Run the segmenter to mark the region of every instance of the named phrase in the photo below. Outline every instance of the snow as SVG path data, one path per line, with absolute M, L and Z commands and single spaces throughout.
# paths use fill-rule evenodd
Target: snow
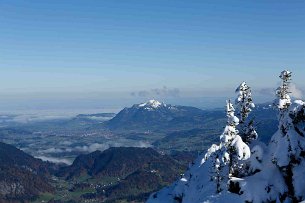
M 283 70 L 280 75 L 279 77 L 284 80 L 290 80 L 292 72 L 287 70 Z
M 229 101 L 227 101 L 227 107 L 226 105 L 227 110 L 228 124 L 231 126 L 235 126 L 239 124 L 239 120 L 234 114 L 235 110 L 232 103 Z
M 252 124 L 248 126 L 256 139 L 251 141 L 250 148 L 243 140 L 236 128 L 240 119 L 236 118 L 234 114 L 235 110 L 231 102 L 227 100 L 227 124 L 221 137 L 219 145 L 214 144 L 210 147 L 205 155 L 199 156 L 186 172 L 182 178 L 171 185 L 151 195 L 146 203 L 213 203 L 232 202 L 236 203 L 247 202 L 257 203 L 266 202 L 274 202 L 278 203 L 283 202 L 300 202 L 305 203 L 305 102 L 298 100 L 291 102 L 289 94 L 288 84 L 291 77 L 291 71 L 283 71 L 280 76 L 282 83 L 276 92 L 277 97 L 276 104 L 279 114 L 279 123 L 277 132 L 275 132 L 270 141 L 268 146 L 256 140 L 257 134 Z M 244 81 L 236 91 L 241 95 L 243 90 L 247 87 Z M 242 173 L 232 173 L 232 170 L 239 169 Z M 246 107 L 253 108 L 256 106 L 251 104 Z M 237 101 L 243 101 L 238 98 Z M 245 103 L 240 106 L 245 106 Z
M 294 167 L 293 172 L 293 178 L 294 182 L 293 183 L 295 190 L 296 195 L 299 196 L 303 196 L 304 198 L 305 192 L 305 180 L 304 176 L 305 172 L 305 162 L 303 159 L 299 166 Z
M 139 104 L 138 107 L 143 108 L 149 110 L 151 110 L 159 108 L 163 106 L 165 107 L 167 105 L 163 103 L 153 99 L 151 100 L 150 100 L 147 102 Z
M 276 200 L 278 196 L 286 191 L 288 189 L 287 188 L 283 186 L 285 185 L 284 180 L 281 175 L 279 170 L 276 166 L 272 165 L 265 165 L 268 169 L 245 178 L 240 181 L 240 185 L 242 194 L 240 197 L 242 199 L 249 202 L 258 203 L 269 201 Z
M 240 119 L 242 124 L 245 121 L 249 114 L 255 107 L 255 106 L 252 100 L 252 96 L 251 89 L 246 83 L 247 82 L 243 82 L 237 87 L 236 91 L 235 91 L 238 95 L 235 101 L 236 107 L 238 109 L 236 109 L 239 113 Z
M 279 129 L 272 138 L 272 143 L 270 146 L 274 152 L 273 157 L 276 162 L 277 166 L 278 166 L 284 169 L 288 169 L 291 168 L 292 172 L 292 182 L 294 189 L 295 196 L 303 200 L 304 200 L 305 196 L 305 180 L 304 176 L 305 172 L 305 156 L 304 158 L 305 140 L 304 136 L 305 134 L 305 119 L 304 115 L 305 109 L 305 103 L 300 100 L 296 100 L 285 112 L 281 112 L 281 115 L 279 125 Z M 284 178 L 287 175 L 283 174 Z
M 281 110 L 286 109 L 290 106 L 291 102 L 291 99 L 289 95 L 289 86 L 291 78 L 291 72 L 287 70 L 283 70 L 285 71 L 282 71 L 279 77 L 282 79 L 282 83 L 281 86 L 276 89 L 276 94 L 278 98 L 275 101 L 275 106 L 277 106 L 277 108 Z
M 286 96 L 285 98 L 279 99 L 277 103 L 278 103 L 277 106 L 279 109 L 282 109 L 287 108 L 285 107 L 291 104 L 291 100 L 290 96 Z
M 225 190 L 219 193 L 215 192 L 216 184 L 212 178 L 211 169 L 214 165 L 213 158 L 220 150 L 217 145 L 213 145 L 204 157 L 199 157 L 191 168 L 186 172 L 184 177 L 176 182 L 172 185 L 152 195 L 146 203 L 176 203 L 173 198 L 182 197 L 182 203 L 201 203 L 205 202 L 216 203 L 228 202 L 241 203 L 247 201 L 257 203 L 265 202 L 268 200 L 276 200 L 278 196 L 287 190 L 283 177 L 282 177 L 278 167 L 271 162 L 272 155 L 267 152 L 264 154 L 263 148 L 257 144 L 253 149 L 253 152 L 260 158 L 265 157 L 264 161 L 260 162 L 260 167 L 266 169 L 253 175 L 243 178 L 237 178 L 233 177 L 228 181 L 238 183 L 240 188 L 240 194 L 231 193 Z M 301 186 L 304 182 L 299 182 Z M 220 162 L 218 159 L 218 165 Z
M 212 144 L 212 145 L 208 150 L 204 157 L 204 160 L 203 158 L 201 163 L 202 165 L 204 161 L 205 163 L 205 159 L 206 161 L 211 155 L 212 154 L 216 152 L 216 151 L 220 149 L 220 147 L 218 145 L 214 144 Z
M 262 162 L 263 161 L 264 149 L 259 145 L 255 145 L 251 150 L 251 156 L 248 163 L 249 169 L 249 173 L 252 174 L 256 172 L 257 171 L 261 171 L 263 167 Z
M 304 136 L 305 132 L 304 131 L 305 121 L 297 123 L 292 119 L 302 112 L 304 108 L 304 102 L 298 100 L 292 104 L 289 108 L 286 113 L 282 114 L 282 116 L 279 125 L 279 130 L 273 135 L 272 140 L 272 145 L 274 153 L 274 157 L 276 160 L 279 167 L 287 166 L 291 160 L 291 156 L 298 156 L 305 148 L 305 140 Z M 296 130 L 297 128 L 299 132 L 303 132 L 303 136 L 298 133 Z
M 235 148 L 238 155 L 238 159 L 241 160 L 245 160 L 250 158 L 250 149 L 248 145 L 243 142 L 240 136 L 236 136 L 232 142 L 231 146 Z
M 224 202 L 225 199 L 235 202 L 242 202 L 236 194 L 228 193 L 227 189 L 232 163 L 237 167 L 240 167 L 238 162 L 234 163 L 235 155 L 237 160 L 248 160 L 251 154 L 250 148 L 243 142 L 236 129 L 239 119 L 234 114 L 234 108 L 231 102 L 227 101 L 226 111 L 227 109 L 227 124 L 222 135 L 220 137 L 220 145 L 213 144 L 204 156 L 200 156 L 184 175 L 182 178 L 169 187 L 165 188 L 159 192 L 152 194 L 150 198 L 147 202 L 157 203 L 159 202 L 166 203 L 175 202 L 174 199 L 183 199 L 183 203 L 219 202 Z M 236 154 L 231 157 L 229 153 L 233 148 Z
M 293 107 L 291 108 L 302 108 L 300 107 L 305 105 L 305 102 L 301 100 L 295 100 L 293 103 Z

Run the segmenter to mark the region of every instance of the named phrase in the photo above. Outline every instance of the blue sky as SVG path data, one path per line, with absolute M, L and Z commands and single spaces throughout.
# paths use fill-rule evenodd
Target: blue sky
M 11 108 L 21 107 L 26 108 L 43 103 L 45 108 L 49 105 L 68 106 L 73 102 L 80 103 L 79 106 L 94 106 L 115 104 L 119 107 L 155 96 L 170 102 L 193 104 L 199 106 L 205 106 L 203 97 L 223 98 L 234 95 L 234 88 L 243 80 L 249 83 L 261 98 L 268 95 L 265 93 L 277 85 L 279 72 L 287 67 L 294 72 L 294 82 L 301 91 L 305 88 L 304 78 L 305 72 L 305 2 L 301 1 L 201 1 L 157 0 L 149 1 L 137 0 L 89 1 L 67 0 L 29 1 L 0 0 L 0 95 L 1 99 L 0 108 L 5 108 L 8 103 Z

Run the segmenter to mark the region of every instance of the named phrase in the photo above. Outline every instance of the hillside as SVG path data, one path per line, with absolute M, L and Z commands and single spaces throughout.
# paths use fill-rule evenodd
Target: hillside
M 49 173 L 49 168 L 48 164 L 41 161 L 42 160 L 37 159 L 10 145 L 4 143 L 0 143 L 0 202 L 11 201 L 28 201 L 37 197 L 41 193 L 54 191 L 53 187 L 48 183 L 47 177 Z
M 63 167 L 57 175 L 64 178 L 68 181 L 76 182 L 79 183 L 73 186 L 73 191 L 85 190 L 91 188 L 93 183 L 95 190 L 91 190 L 91 193 L 82 195 L 82 199 L 98 199 L 102 201 L 126 200 L 134 200 L 141 202 L 147 198 L 150 193 L 159 189 L 167 185 L 177 178 L 186 167 L 185 165 L 178 162 L 168 155 L 162 155 L 156 151 L 150 148 L 119 147 L 117 148 L 111 148 L 102 152 L 98 151 L 85 155 L 81 155 L 77 157 L 71 166 Z M 192 157 L 187 158 L 192 160 Z

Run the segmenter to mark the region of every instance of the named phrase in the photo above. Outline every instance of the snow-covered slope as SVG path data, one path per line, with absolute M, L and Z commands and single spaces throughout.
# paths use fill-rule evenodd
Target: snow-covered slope
M 238 199 L 238 195 L 220 195 L 225 193 L 227 187 L 226 184 L 229 180 L 227 174 L 232 173 L 236 173 L 239 167 L 239 161 L 249 159 L 250 155 L 250 148 L 243 142 L 236 129 L 239 122 L 239 120 L 234 114 L 234 110 L 233 105 L 229 102 L 227 102 L 227 125 L 223 133 L 220 137 L 220 145 L 212 145 L 211 147 L 205 155 L 199 157 L 181 179 L 168 188 L 166 188 L 159 192 L 152 195 L 148 202 L 169 203 L 173 202 L 198 203 L 206 201 L 210 198 L 224 203 L 223 198 L 229 199 L 235 203 Z M 232 151 L 234 151 L 234 155 L 230 156 Z
M 143 108 L 147 110 L 152 110 L 162 107 L 166 107 L 166 104 L 162 102 L 162 103 L 156 100 L 152 99 L 152 100 L 147 101 L 149 102 L 142 103 L 138 105 L 139 108 Z
M 283 71 L 280 76 L 282 80 L 282 85 L 276 90 L 277 98 L 274 105 L 278 109 L 279 119 L 278 131 L 272 137 L 268 146 L 261 143 L 256 140 L 252 140 L 250 145 L 251 155 L 249 158 L 248 146 L 242 141 L 235 128 L 238 121 L 234 115 L 234 110 L 227 104 L 227 110 L 228 122 L 223 134 L 220 137 L 220 145 L 213 144 L 206 154 L 199 156 L 182 177 L 170 186 L 163 189 L 151 195 L 147 203 L 209 203 L 213 202 L 226 203 L 242 203 L 246 202 L 259 203 L 263 202 L 290 203 L 300 202 L 305 200 L 305 102 L 298 100 L 292 102 L 289 93 L 289 83 L 291 76 L 291 72 L 287 71 Z M 241 109 L 247 105 L 243 105 Z

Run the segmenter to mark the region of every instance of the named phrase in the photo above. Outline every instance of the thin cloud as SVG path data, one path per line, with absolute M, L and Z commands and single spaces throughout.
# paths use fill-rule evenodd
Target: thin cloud
M 298 99 L 304 98 L 303 97 L 304 94 L 302 89 L 297 88 L 295 84 L 294 83 L 290 83 L 289 87 L 290 95 L 295 98 Z M 273 88 L 263 88 L 258 90 L 257 89 L 257 93 L 263 96 L 275 96 L 275 89 Z
M 158 88 L 147 90 L 143 90 L 135 92 L 132 92 L 130 95 L 134 97 L 153 97 L 157 96 L 162 97 L 179 97 L 180 95 L 180 90 L 177 88 L 169 88 L 166 86 L 161 87 L 163 88 Z
M 74 162 L 71 160 L 70 160 L 63 158 L 50 157 L 44 156 L 36 156 L 36 158 L 41 159 L 43 161 L 47 161 L 58 164 L 63 163 L 69 165 L 70 165 Z
M 111 147 L 131 147 L 136 147 L 145 148 L 152 147 L 152 145 L 148 143 L 140 141 L 132 144 L 128 144 L 123 142 L 112 142 L 103 144 L 99 143 L 93 143 L 89 145 L 77 146 L 74 149 L 73 147 L 73 151 L 84 152 L 90 153 L 96 151 L 96 150 L 103 151 Z
M 301 89 L 297 88 L 295 84 L 294 83 L 290 83 L 289 89 L 291 93 L 291 96 L 297 99 L 301 99 L 303 96 L 303 91 Z

